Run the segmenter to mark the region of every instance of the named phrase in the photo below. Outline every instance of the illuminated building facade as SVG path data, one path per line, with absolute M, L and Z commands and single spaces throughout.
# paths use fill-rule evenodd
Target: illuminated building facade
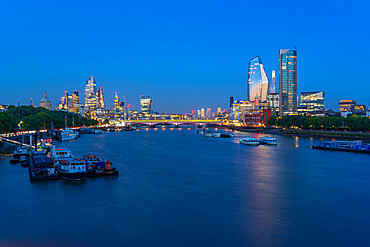
M 340 100 L 339 103 L 339 111 L 342 112 L 353 112 L 354 110 L 354 106 L 356 105 L 356 101 L 354 100 Z
M 297 51 L 288 49 L 280 49 L 279 52 L 279 105 L 280 115 L 285 115 L 296 114 L 298 111 L 297 81 Z
M 269 85 L 269 81 L 266 72 L 262 63 L 262 61 L 259 56 L 258 56 L 250 60 L 248 68 L 247 92 L 248 100 L 249 101 L 253 101 L 257 98 L 259 102 L 266 102 L 267 100 L 267 96 Z
M 269 93 L 275 94 L 276 93 L 277 93 L 276 81 L 276 77 L 275 70 L 272 70 L 271 85 L 270 83 L 269 89 Z
M 244 126 L 253 127 L 269 127 L 268 122 L 271 116 L 271 109 L 263 109 L 261 110 L 253 110 L 245 112 L 242 116 L 242 118 Z
M 80 104 L 80 97 L 78 91 L 74 91 L 72 95 L 72 103 L 73 105 Z
M 85 91 L 85 102 L 84 111 L 87 112 L 90 110 L 90 111 L 94 111 L 96 110 L 97 102 L 97 91 L 95 78 L 94 76 L 90 76 L 86 82 Z
M 363 104 L 359 105 L 355 104 L 357 105 L 354 105 L 354 109 L 353 112 L 356 113 L 364 113 L 366 110 L 366 105 Z
M 276 115 L 279 111 L 279 93 L 269 93 L 268 95 L 268 99 L 267 99 L 269 107 L 272 111 L 272 114 Z
M 211 118 L 212 117 L 211 108 L 207 108 L 206 115 L 207 118 Z
M 151 105 L 152 107 L 152 99 L 151 97 L 142 95 L 140 98 L 141 110 L 141 114 L 142 112 L 145 116 L 149 116 L 152 112 Z
M 101 112 L 104 112 L 105 110 L 105 103 L 103 91 L 101 86 L 98 87 L 97 96 L 97 104 L 96 108 Z
M 304 112 L 311 112 L 320 111 L 324 110 L 325 106 L 325 95 L 323 91 L 320 91 L 316 92 L 303 92 L 301 93 L 300 104 L 300 110 Z

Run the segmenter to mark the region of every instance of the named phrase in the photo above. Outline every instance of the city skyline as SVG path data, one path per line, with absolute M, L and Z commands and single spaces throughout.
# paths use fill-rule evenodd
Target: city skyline
M 299 8 L 274 2 L 264 3 L 246 3 L 238 1 L 226 6 L 220 2 L 199 3 L 195 2 L 165 4 L 145 2 L 142 6 L 133 2 L 126 6 L 120 2 L 110 5 L 91 4 L 87 7 L 73 5 L 68 0 L 63 8 L 51 3 L 45 7 L 38 3 L 19 5 L 8 3 L 2 8 L 8 10 L 0 17 L 5 25 L 4 38 L 0 43 L 5 48 L 0 66 L 4 71 L 1 75 L 3 89 L 0 93 L 0 104 L 29 104 L 29 99 L 33 98 L 37 106 L 45 90 L 54 108 L 65 90 L 71 92 L 78 90 L 83 98 L 84 84 L 88 76 L 95 76 L 104 90 L 104 97 L 108 107 L 113 106 L 114 92 L 118 92 L 120 97 L 126 96 L 127 102 L 140 109 L 140 95 L 150 95 L 154 100 L 153 110 L 160 112 L 187 112 L 204 107 L 218 107 L 227 108 L 230 95 L 237 99 L 245 99 L 248 60 L 259 55 L 263 60 L 267 75 L 271 80 L 271 70 L 278 71 L 278 50 L 286 48 L 291 49 L 297 46 L 298 54 L 298 93 L 309 91 L 325 91 L 326 108 L 338 109 L 338 100 L 353 99 L 370 106 L 370 100 L 367 93 L 370 89 L 366 73 L 358 73 L 369 67 L 369 62 L 366 58 L 370 53 L 365 41 L 368 37 L 368 23 L 365 18 L 366 3 L 356 7 L 344 7 L 344 3 L 338 3 L 334 6 L 327 3 L 299 3 Z M 362 52 L 360 56 L 356 56 L 356 63 L 348 63 L 353 55 L 351 43 Z M 295 24 L 287 25 L 283 13 L 291 13 Z M 259 21 L 250 20 L 246 13 L 259 12 Z M 87 18 L 91 12 L 99 13 L 99 19 Z M 70 16 L 65 20 L 59 20 L 60 15 Z M 310 16 L 300 14 L 310 10 Z M 22 20 L 15 18 L 19 15 L 25 16 Z M 149 11 L 156 6 L 155 14 Z M 313 33 L 321 39 L 312 38 Z M 258 34 L 259 39 L 251 39 Z M 95 39 L 88 39 L 92 34 Z M 277 72 L 276 81 L 280 80 Z

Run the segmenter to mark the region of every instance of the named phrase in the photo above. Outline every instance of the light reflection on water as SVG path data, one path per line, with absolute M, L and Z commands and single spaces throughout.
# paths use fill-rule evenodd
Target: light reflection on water
M 280 143 L 276 146 L 261 145 L 257 146 L 240 145 L 239 138 L 248 135 L 258 138 L 267 134 L 234 132 L 235 138 L 208 138 L 195 134 L 196 128 L 167 128 L 160 131 L 146 128 L 130 132 L 115 132 L 99 135 L 83 135 L 76 141 L 56 144 L 70 149 L 78 156 L 91 151 L 111 160 L 121 173 L 118 178 L 94 178 L 78 184 L 64 181 L 53 181 L 38 183 L 29 183 L 27 170 L 9 163 L 10 156 L 0 157 L 0 207 L 2 211 L 0 230 L 0 244 L 25 242 L 29 245 L 36 245 L 43 239 L 44 246 L 55 246 L 57 241 L 73 246 L 285 246 L 324 246 L 329 242 L 336 246 L 366 246 L 370 239 L 367 235 L 370 223 L 363 219 L 369 219 L 370 198 L 366 196 L 370 183 L 370 169 L 367 155 L 313 150 L 309 147 L 319 139 L 266 135 L 276 137 Z M 342 222 L 351 222 L 350 227 Z

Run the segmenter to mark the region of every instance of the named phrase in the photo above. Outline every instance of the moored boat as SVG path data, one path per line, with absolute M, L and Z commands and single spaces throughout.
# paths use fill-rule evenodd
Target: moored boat
M 242 138 L 238 141 L 242 144 L 247 145 L 259 145 L 260 143 L 258 139 L 250 137 L 251 136 L 247 136 Z
M 273 137 L 265 136 L 263 138 L 262 136 L 259 140 L 261 144 L 273 145 L 277 145 L 278 143 L 277 139 Z
M 112 162 L 108 161 L 103 160 L 105 159 L 100 158 L 93 154 L 87 154 L 89 155 L 84 155 L 83 158 L 85 160 L 87 167 L 87 176 L 89 177 L 102 176 L 117 176 L 119 173 L 117 169 L 112 166 Z
M 56 168 L 61 177 L 62 178 L 68 180 L 73 180 L 78 181 L 86 179 L 87 174 L 86 171 L 86 164 L 84 160 L 83 159 L 71 158 L 64 158 L 66 159 L 61 159 L 57 161 L 56 166 Z

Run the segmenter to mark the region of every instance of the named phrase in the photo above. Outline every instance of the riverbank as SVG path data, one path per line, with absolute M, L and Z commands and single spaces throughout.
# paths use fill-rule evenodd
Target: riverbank
M 331 138 L 340 139 L 357 140 L 361 140 L 365 141 L 370 142 L 370 133 L 362 132 L 339 132 L 335 131 L 315 130 L 292 130 L 288 129 L 290 130 L 280 130 L 280 134 L 282 135 L 291 136 L 314 137 L 319 138 Z
M 275 134 L 279 134 L 279 129 L 275 128 L 264 128 L 246 127 L 235 126 L 227 125 L 226 125 L 221 126 L 227 129 L 243 132 L 254 132 L 258 133 Z

